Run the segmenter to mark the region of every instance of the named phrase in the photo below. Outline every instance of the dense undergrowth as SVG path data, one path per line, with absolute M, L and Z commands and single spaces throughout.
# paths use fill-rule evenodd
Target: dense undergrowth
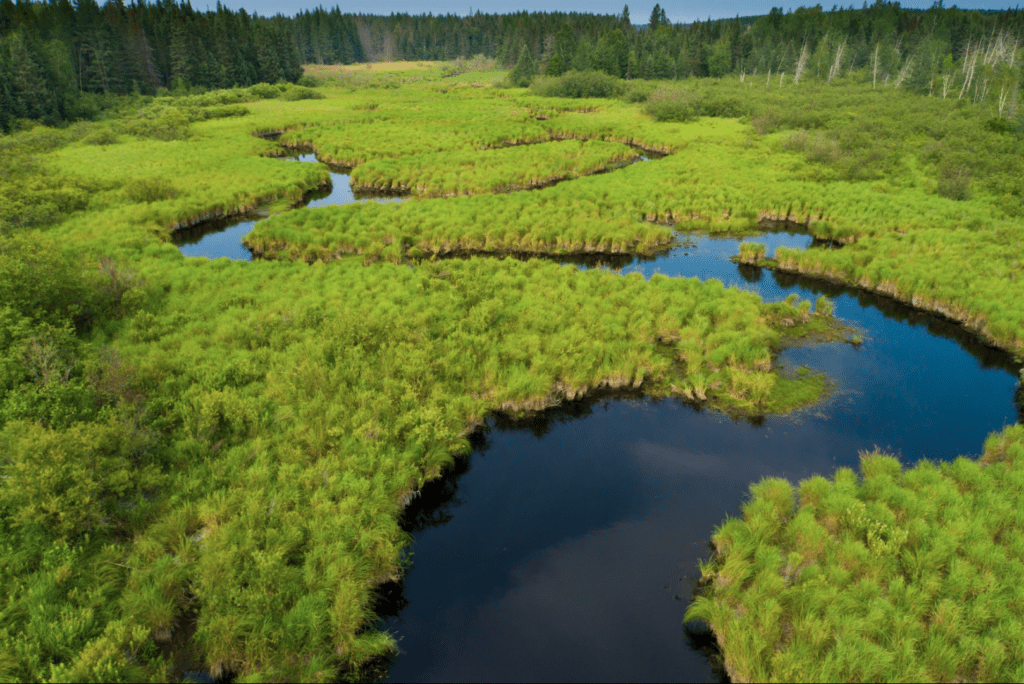
M 1020 189 L 1005 179 L 1020 171 L 1021 141 L 1012 131 L 990 127 L 983 108 L 856 85 L 807 83 L 768 92 L 737 81 L 694 82 L 682 97 L 705 118 L 647 115 L 644 96 L 676 107 L 677 93 L 638 83 L 622 89 L 624 100 L 566 98 L 391 74 L 313 91 L 228 91 L 187 98 L 140 99 L 107 121 L 58 130 L 40 127 L 0 139 L 4 211 L 0 213 L 0 428 L 2 568 L 12 587 L 0 608 L 0 676 L 53 680 L 162 678 L 170 665 L 159 648 L 178 650 L 184 622 L 196 616 L 196 644 L 214 671 L 255 679 L 329 680 L 392 647 L 389 637 L 369 630 L 374 587 L 402 572 L 406 536 L 397 524 L 408 497 L 466 448 L 464 437 L 489 410 L 518 414 L 604 387 L 626 388 L 752 413 L 787 410 L 818 395 L 820 378 L 783 377 L 772 370 L 772 353 L 788 338 L 830 326 L 805 303 L 768 304 L 717 283 L 578 270 L 547 262 L 488 259 L 417 261 L 428 254 L 454 252 L 652 252 L 672 241 L 673 228 L 750 233 L 765 221 L 800 223 L 817 236 L 851 242 L 840 250 L 777 254 L 783 265 L 817 259 L 839 279 L 913 287 L 925 303 L 951 300 L 1003 346 L 1019 350 L 1024 334 L 1016 252 Z M 320 160 L 355 166 L 353 176 L 447 190 L 447 174 L 466 197 L 287 211 L 260 223 L 247 242 L 267 258 L 249 263 L 184 259 L 166 240 L 171 230 L 211 217 L 244 212 L 272 198 L 289 205 L 329 180 L 326 166 L 281 161 L 282 146 L 258 135 L 281 131 L 284 146 L 315 146 Z M 514 184 L 529 159 L 533 179 L 566 173 L 564 160 L 543 150 L 598 150 L 604 164 L 627 143 L 670 156 L 528 192 L 491 194 Z M 935 268 L 970 272 L 960 293 L 942 277 L 905 280 L 930 261 Z M 841 258 L 866 270 L 855 278 L 838 269 Z M 462 172 L 474 160 L 491 167 L 488 174 Z M 943 190 L 968 177 L 970 193 Z

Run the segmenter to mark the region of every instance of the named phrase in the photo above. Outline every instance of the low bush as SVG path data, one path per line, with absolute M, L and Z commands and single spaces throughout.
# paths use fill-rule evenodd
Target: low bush
M 324 99 L 326 95 L 313 88 L 299 85 L 289 87 L 281 93 L 280 100 L 292 102 L 296 101 L 316 99 Z
M 944 165 L 939 169 L 938 182 L 938 191 L 941 196 L 957 201 L 962 201 L 970 199 L 972 195 L 971 188 L 971 174 L 967 168 L 957 165 Z
M 679 87 L 663 87 L 654 91 L 646 101 L 645 111 L 658 122 L 687 122 L 696 119 L 699 115 L 699 109 L 695 97 L 691 92 Z
M 545 97 L 586 98 L 608 98 L 619 97 L 626 92 L 626 82 L 620 79 L 598 71 L 570 71 L 558 77 L 537 77 L 531 85 L 531 90 L 534 94 Z

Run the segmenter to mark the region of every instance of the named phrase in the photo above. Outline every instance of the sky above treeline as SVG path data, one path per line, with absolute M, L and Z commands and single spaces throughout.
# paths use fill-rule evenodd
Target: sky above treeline
M 324 0 L 221 0 L 224 6 L 266 16 L 280 13 L 289 16 L 319 6 L 330 9 L 338 5 L 343 13 L 384 14 L 397 13 L 420 14 L 453 14 L 461 16 L 476 12 L 505 14 L 521 11 L 535 12 L 556 11 L 618 15 L 623 11 L 623 0 L 600 0 L 557 2 L 545 0 L 350 0 L 343 2 Z M 677 0 L 669 0 L 661 4 L 670 20 L 675 23 L 740 16 L 753 16 L 767 14 L 773 6 L 781 6 L 787 12 L 802 5 L 813 6 L 814 2 L 773 4 L 757 0 L 723 0 L 719 2 L 685 2 Z M 947 8 L 954 5 L 964 9 L 1003 9 L 1019 7 L 1021 1 L 1001 2 L 994 0 L 960 0 L 946 3 Z M 651 0 L 636 4 L 629 3 L 630 17 L 633 24 L 646 24 L 655 3 Z M 932 5 L 931 0 L 910 0 L 900 4 L 904 7 L 924 9 Z M 191 0 L 192 7 L 201 10 L 215 7 L 216 1 Z M 825 0 L 820 3 L 825 9 L 831 9 L 832 4 Z M 853 5 L 859 8 L 864 2 L 860 0 Z

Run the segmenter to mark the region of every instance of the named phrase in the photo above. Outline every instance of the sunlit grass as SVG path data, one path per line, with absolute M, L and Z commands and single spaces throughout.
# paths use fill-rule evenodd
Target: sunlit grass
M 701 570 L 709 585 L 687 611 L 687 620 L 703 620 L 713 628 L 725 655 L 727 672 L 736 680 L 841 681 L 1018 681 L 1022 676 L 1024 626 L 1020 619 L 1024 517 L 1016 502 L 1024 476 L 1024 427 L 1017 425 L 989 438 L 981 461 L 965 458 L 939 465 L 925 461 L 907 470 L 893 457 L 875 453 L 862 453 L 860 475 L 841 468 L 831 480 L 814 476 L 795 487 L 780 479 L 767 479 L 753 486 L 741 519 L 729 519 L 714 533 L 715 559 Z

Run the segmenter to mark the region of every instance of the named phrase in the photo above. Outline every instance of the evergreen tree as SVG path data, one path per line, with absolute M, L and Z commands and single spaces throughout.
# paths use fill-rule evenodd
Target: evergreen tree
M 515 67 L 509 75 L 509 80 L 512 85 L 516 87 L 527 87 L 537 73 L 536 65 L 527 46 L 523 42 Z
M 660 20 L 660 10 L 661 12 L 660 4 L 656 4 L 653 9 L 648 23 L 648 31 L 651 32 L 655 31 L 658 28 Z
M 708 67 L 709 75 L 713 77 L 719 77 L 723 76 L 731 71 L 732 63 L 732 55 L 731 42 L 728 37 L 723 37 L 716 42 L 708 58 Z

